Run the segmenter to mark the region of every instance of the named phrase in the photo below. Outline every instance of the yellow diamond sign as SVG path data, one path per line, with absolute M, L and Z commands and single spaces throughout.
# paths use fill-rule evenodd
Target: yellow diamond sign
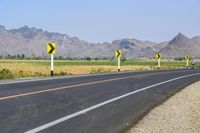
M 161 54 L 159 52 L 157 55 L 156 53 L 156 58 L 159 59 L 161 58 Z
M 187 55 L 185 56 L 185 60 L 187 60 L 191 57 L 188 55 Z
M 116 50 L 115 53 L 115 55 L 117 58 L 121 58 L 122 56 L 122 51 L 120 50 Z
M 56 43 L 54 42 L 50 42 L 48 43 L 47 44 L 47 53 L 50 54 L 56 54 Z

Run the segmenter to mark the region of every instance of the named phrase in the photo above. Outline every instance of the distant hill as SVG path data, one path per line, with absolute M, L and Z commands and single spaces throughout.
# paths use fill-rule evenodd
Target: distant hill
M 160 50 L 160 51 L 165 58 L 171 58 L 180 57 L 184 57 L 184 55 L 188 54 L 195 58 L 199 58 L 200 56 L 200 39 L 199 37 L 195 37 L 191 39 L 187 37 L 181 33 L 179 33 L 175 38 L 168 42 L 168 43 L 165 47 Z
M 191 38 L 191 39 L 180 33 L 173 39 L 169 42 L 157 43 L 149 41 L 143 41 L 135 39 L 130 39 L 128 38 L 119 40 L 115 40 L 111 43 L 100 43 L 94 44 L 80 39 L 76 37 L 69 37 L 67 34 L 53 33 L 46 31 L 41 30 L 43 29 L 31 28 L 25 26 L 18 29 L 7 30 L 4 26 L 0 26 L 0 47 L 1 45 L 0 54 L 1 56 L 23 54 L 27 57 L 50 57 L 46 52 L 46 43 L 51 40 L 57 42 L 57 52 L 56 56 L 70 57 L 75 58 L 84 58 L 89 57 L 96 58 L 94 57 L 103 58 L 114 58 L 114 51 L 117 49 L 121 49 L 123 52 L 123 57 L 130 58 L 153 58 L 153 55 L 158 52 L 161 52 L 164 58 L 173 58 L 182 57 L 186 54 L 190 54 L 193 57 L 200 57 L 200 37 L 198 36 Z

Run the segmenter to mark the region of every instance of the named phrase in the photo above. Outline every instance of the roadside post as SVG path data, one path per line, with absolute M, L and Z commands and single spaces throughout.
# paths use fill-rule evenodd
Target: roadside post
M 116 50 L 115 53 L 115 55 L 118 59 L 118 72 L 120 72 L 120 60 L 122 56 L 122 51 L 120 50 Z
M 158 61 L 158 69 L 160 69 L 161 65 L 160 66 L 161 59 L 161 55 L 162 54 L 158 53 L 157 52 L 156 57 Z
M 189 68 L 189 60 L 190 56 L 189 55 L 185 55 L 186 64 L 186 68 Z
M 50 42 L 48 43 L 47 44 L 47 53 L 50 54 L 51 54 L 51 76 L 54 76 L 54 54 L 56 54 L 56 43 L 54 42 Z

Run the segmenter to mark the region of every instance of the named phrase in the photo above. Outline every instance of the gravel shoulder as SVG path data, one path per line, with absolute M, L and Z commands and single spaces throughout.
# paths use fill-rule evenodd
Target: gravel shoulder
M 126 133 L 200 133 L 200 81 L 199 81 L 187 87 L 175 95 L 159 106 L 155 108 L 151 111 L 141 120 L 132 128 Z

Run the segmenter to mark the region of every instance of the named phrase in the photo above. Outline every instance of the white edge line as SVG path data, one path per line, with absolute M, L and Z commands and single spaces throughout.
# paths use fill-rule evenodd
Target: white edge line
M 118 100 L 133 94 L 149 89 L 163 84 L 171 82 L 177 80 L 193 76 L 198 75 L 200 75 L 200 73 L 195 73 L 197 74 L 192 74 L 179 77 L 175 78 L 162 82 L 149 86 L 145 87 L 135 91 L 119 96 L 103 102 L 98 104 L 82 110 L 77 112 L 61 118 L 56 120 L 43 125 L 33 129 L 25 132 L 26 133 L 36 133 L 43 130 L 60 123 L 70 119 L 72 118 L 80 115 L 95 109 L 110 103 Z
M 0 82 L 0 85 L 10 84 L 23 83 L 29 82 L 44 81 L 58 79 L 66 79 L 71 78 L 86 77 L 96 76 L 105 75 L 113 75 L 122 74 L 133 73 L 148 72 L 158 72 L 161 70 L 156 71 L 158 70 L 148 70 L 144 71 L 132 71 L 116 72 L 106 73 L 94 74 L 78 75 L 70 76 L 56 77 L 40 78 L 23 80 L 20 81 L 20 79 L 15 79 L 19 81 L 10 81 Z M 186 70 L 184 69 L 163 69 L 163 71 L 171 71 L 182 70 Z

